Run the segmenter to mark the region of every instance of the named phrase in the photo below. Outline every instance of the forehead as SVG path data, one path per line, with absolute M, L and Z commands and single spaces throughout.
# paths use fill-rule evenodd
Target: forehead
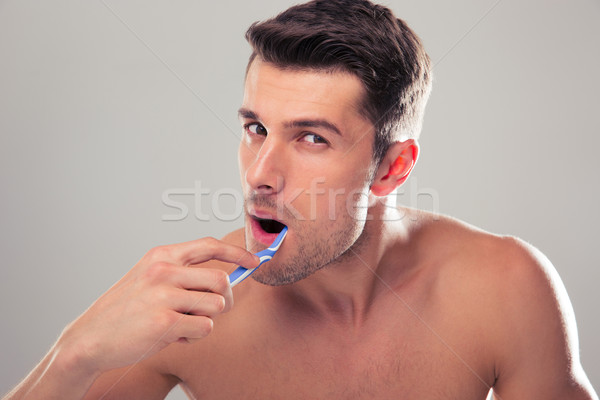
M 354 75 L 340 71 L 284 69 L 256 58 L 252 63 L 246 77 L 243 104 L 242 106 L 255 112 L 263 118 L 275 120 L 287 120 L 301 118 L 320 118 L 330 120 L 349 132 L 360 126 L 363 129 L 371 124 L 361 113 L 361 105 L 366 94 L 362 82 Z

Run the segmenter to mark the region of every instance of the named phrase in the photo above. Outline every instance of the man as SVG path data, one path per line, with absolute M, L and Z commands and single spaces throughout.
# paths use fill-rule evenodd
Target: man
M 492 386 L 498 399 L 598 399 L 580 366 L 576 330 L 567 294 L 549 261 L 535 249 L 517 239 L 492 235 L 449 218 L 438 218 L 418 210 L 396 209 L 387 196 L 407 179 L 420 153 L 417 140 L 431 83 L 431 64 L 417 36 L 387 9 L 361 0 L 326 0 L 293 7 L 272 20 L 251 26 L 246 36 L 253 50 L 246 74 L 244 98 L 239 114 L 244 133 L 239 149 L 240 172 L 246 200 L 246 225 L 220 241 L 210 238 L 152 249 L 114 286 L 67 328 L 45 358 L 7 398 L 14 399 L 86 398 L 161 399 L 178 383 L 193 399 L 322 399 L 483 399 Z M 285 224 L 289 231 L 277 255 L 235 289 L 235 299 L 227 277 L 237 263 L 250 269 L 259 263 L 252 253 L 267 247 Z

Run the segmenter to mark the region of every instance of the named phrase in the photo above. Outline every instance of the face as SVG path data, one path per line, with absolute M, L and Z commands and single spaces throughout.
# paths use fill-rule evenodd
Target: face
M 264 249 L 275 239 L 282 223 L 288 227 L 288 234 L 274 259 L 257 270 L 252 276 L 257 281 L 271 285 L 287 284 L 302 279 L 329 264 L 340 261 L 352 246 L 357 246 L 364 238 L 363 232 L 367 213 L 369 186 L 372 169 L 373 124 L 359 113 L 359 107 L 364 91 L 360 80 L 352 75 L 341 72 L 283 70 L 255 58 L 247 74 L 243 103 L 238 114 L 244 131 L 239 150 L 239 164 L 245 199 L 245 228 L 247 249 L 254 252 Z

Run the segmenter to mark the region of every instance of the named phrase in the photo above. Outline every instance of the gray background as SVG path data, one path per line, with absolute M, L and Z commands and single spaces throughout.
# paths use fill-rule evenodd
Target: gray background
M 214 193 L 220 188 L 239 188 L 236 152 L 239 133 L 236 111 L 241 99 L 243 73 L 249 50 L 242 36 L 249 23 L 272 15 L 294 2 L 124 1 L 0 1 L 0 185 L 2 192 L 0 303 L 2 322 L 0 346 L 0 393 L 9 390 L 35 365 L 69 321 L 75 318 L 153 246 L 211 235 L 219 237 L 242 224 L 240 219 L 219 220 L 211 209 L 211 202 L 220 200 L 220 213 L 235 213 L 234 198 Z M 597 315 L 600 254 L 598 250 L 598 177 L 600 65 L 600 3 L 592 0 L 429 1 L 386 1 L 421 36 L 435 64 L 435 81 L 422 136 L 422 157 L 399 202 L 449 214 L 493 232 L 516 235 L 538 246 L 554 263 L 568 290 L 578 319 L 583 364 L 595 388 L 600 387 L 600 323 Z M 212 192 L 200 198 L 200 211 L 210 216 L 209 221 L 195 219 L 193 195 L 171 196 L 189 207 L 189 216 L 181 221 L 162 221 L 164 215 L 178 214 L 160 200 L 165 189 L 193 188 L 196 180 Z

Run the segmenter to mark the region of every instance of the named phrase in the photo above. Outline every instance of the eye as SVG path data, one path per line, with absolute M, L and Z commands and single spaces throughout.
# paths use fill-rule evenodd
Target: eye
M 328 144 L 327 140 L 326 140 L 322 137 L 318 135 L 310 133 L 306 133 L 302 138 L 302 140 L 306 141 L 313 144 Z
M 244 125 L 244 129 L 248 132 L 252 134 L 257 135 L 266 136 L 267 132 L 266 128 L 262 125 L 258 123 L 249 123 Z

